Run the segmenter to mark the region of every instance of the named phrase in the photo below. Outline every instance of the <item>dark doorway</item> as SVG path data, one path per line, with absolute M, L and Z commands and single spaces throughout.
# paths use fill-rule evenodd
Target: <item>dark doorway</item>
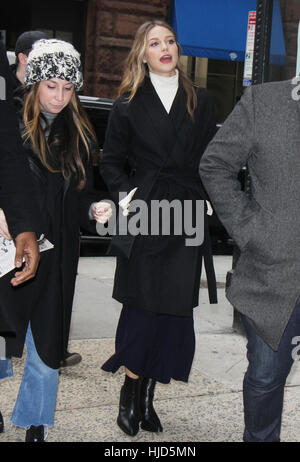
M 71 42 L 78 50 L 81 53 L 84 63 L 85 40 L 87 5 L 88 2 L 84 0 L 23 0 L 20 2 L 1 2 L 0 11 L 0 29 L 3 33 L 7 50 L 14 50 L 16 39 L 23 32 L 27 30 L 41 30 L 47 32 L 50 38 L 54 37 Z

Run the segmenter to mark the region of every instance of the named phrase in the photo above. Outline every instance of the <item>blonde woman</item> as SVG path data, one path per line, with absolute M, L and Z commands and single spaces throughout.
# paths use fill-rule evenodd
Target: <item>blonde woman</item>
M 26 441 L 45 441 L 45 427 L 53 426 L 58 380 L 58 368 L 67 348 L 79 251 L 79 229 L 81 225 L 95 230 L 95 220 L 105 222 L 111 213 L 109 204 L 97 201 L 97 195 L 93 188 L 93 176 L 91 158 L 91 151 L 96 142 L 93 131 L 76 95 L 82 84 L 80 56 L 71 44 L 54 39 L 48 40 L 43 39 L 35 43 L 28 57 L 24 82 L 28 90 L 25 96 L 25 103 L 20 108 L 21 131 L 31 172 L 35 193 L 38 203 L 41 229 L 54 248 L 40 254 L 40 265 L 35 279 L 15 292 L 1 282 L 1 295 L 8 312 L 8 317 L 16 328 L 16 339 L 7 339 L 7 356 L 21 356 L 26 336 L 27 359 L 18 397 L 11 419 L 13 425 L 26 428 Z M 11 361 L 0 361 L 0 378 L 12 376 Z
M 132 200 L 141 199 L 148 205 L 148 211 L 154 202 L 165 200 L 170 205 L 175 199 L 183 208 L 185 203 L 189 203 L 191 213 L 185 213 L 185 225 L 192 226 L 207 198 L 198 174 L 199 161 L 208 143 L 215 133 L 214 108 L 206 90 L 196 88 L 181 71 L 178 61 L 180 48 L 174 30 L 161 20 L 144 23 L 138 30 L 132 48 L 127 59 L 119 96 L 114 105 L 108 126 L 100 170 L 115 200 L 119 202 L 119 192 L 127 194 L 137 188 Z M 106 371 L 114 372 L 121 366 L 125 366 L 125 382 L 121 389 L 119 415 L 116 422 L 124 432 L 132 436 L 138 434 L 140 422 L 142 430 L 161 432 L 163 427 L 153 405 L 155 382 L 169 383 L 171 379 L 188 381 L 195 348 L 193 310 L 198 304 L 202 258 L 204 256 L 209 285 L 210 301 L 216 303 L 216 286 L 206 217 L 204 221 L 205 237 L 202 246 L 200 241 L 187 245 L 185 232 L 178 233 L 175 221 L 170 220 L 170 234 L 163 233 L 164 222 L 159 223 L 159 235 L 116 236 L 112 243 L 118 255 L 113 295 L 123 306 L 116 334 L 116 353 L 101 367 Z M 149 231 L 153 218 L 149 212 Z

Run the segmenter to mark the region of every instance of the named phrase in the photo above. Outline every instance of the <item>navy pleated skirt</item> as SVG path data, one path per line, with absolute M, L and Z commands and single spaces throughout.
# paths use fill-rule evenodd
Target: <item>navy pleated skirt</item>
M 152 378 L 162 383 L 169 383 L 171 379 L 187 382 L 190 372 L 194 356 L 195 348 L 195 338 L 193 318 L 192 316 L 187 317 L 159 314 L 133 309 L 135 308 L 123 306 L 116 333 L 115 354 L 111 357 L 103 364 L 102 369 L 105 371 L 114 373 L 123 365 L 136 375 L 145 377 Z

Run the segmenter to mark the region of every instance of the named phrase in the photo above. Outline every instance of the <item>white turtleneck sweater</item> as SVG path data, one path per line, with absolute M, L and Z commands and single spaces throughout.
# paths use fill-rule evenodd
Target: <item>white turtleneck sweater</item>
M 167 112 L 169 113 L 173 103 L 178 87 L 178 78 L 179 74 L 177 69 L 175 69 L 175 75 L 166 77 L 162 76 L 149 72 L 150 78 L 153 85 L 159 97 Z

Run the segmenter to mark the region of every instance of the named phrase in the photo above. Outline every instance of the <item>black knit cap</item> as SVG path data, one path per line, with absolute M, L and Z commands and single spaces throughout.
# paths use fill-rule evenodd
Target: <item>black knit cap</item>
M 44 39 L 48 39 L 48 37 L 46 33 L 39 31 L 29 31 L 22 33 L 18 38 L 15 47 L 15 53 L 17 57 L 19 53 L 24 53 L 24 51 L 31 50 L 31 49 L 33 45 L 37 40 Z

